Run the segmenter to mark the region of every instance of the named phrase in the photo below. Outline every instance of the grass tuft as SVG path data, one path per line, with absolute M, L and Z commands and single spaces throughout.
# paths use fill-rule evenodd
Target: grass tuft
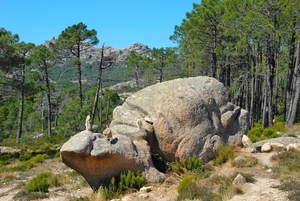
M 224 145 L 226 146 L 220 146 L 217 148 L 217 152 L 215 160 L 214 159 L 214 164 L 216 165 L 220 165 L 224 163 L 225 163 L 231 159 L 233 159 L 235 155 L 234 151 L 232 147 L 228 145 Z

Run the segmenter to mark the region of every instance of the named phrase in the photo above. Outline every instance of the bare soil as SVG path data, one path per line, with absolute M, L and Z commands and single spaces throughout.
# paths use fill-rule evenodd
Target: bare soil
M 213 174 L 226 175 L 226 176 L 231 175 L 237 172 L 252 174 L 257 182 L 251 183 L 246 183 L 240 186 L 244 193 L 241 195 L 236 195 L 228 200 L 235 201 L 287 201 L 287 193 L 275 188 L 280 184 L 279 180 L 275 179 L 274 174 L 269 168 L 276 164 L 270 160 L 271 156 L 276 152 L 268 153 L 246 153 L 239 151 L 236 155 L 247 156 L 254 156 L 259 160 L 259 164 L 254 167 L 246 168 L 238 168 L 233 167 L 228 163 L 216 168 Z M 21 191 L 24 191 L 26 182 L 35 175 L 41 172 L 50 171 L 57 175 L 67 175 L 73 171 L 61 162 L 60 159 L 48 159 L 37 167 L 33 168 L 27 172 L 1 173 L 0 194 L 0 200 L 10 201 L 15 200 L 14 196 Z M 161 184 L 147 184 L 147 186 L 151 186 L 151 192 L 143 192 L 139 191 L 124 195 L 118 200 L 127 201 L 141 201 L 145 200 L 158 201 L 174 201 L 178 198 L 177 187 L 181 179 L 178 175 L 169 173 L 165 182 Z M 75 177 L 70 177 L 70 181 L 67 181 L 64 185 L 54 188 L 50 188 L 47 194 L 48 198 L 38 199 L 36 200 L 49 201 L 61 201 L 74 200 L 87 197 L 91 200 L 101 200 L 100 196 L 96 193 L 93 193 L 92 189 L 87 185 L 82 185 L 84 179 L 79 174 Z M 8 177 L 14 178 L 13 179 L 6 181 Z M 20 200 L 25 200 L 25 198 L 17 198 Z

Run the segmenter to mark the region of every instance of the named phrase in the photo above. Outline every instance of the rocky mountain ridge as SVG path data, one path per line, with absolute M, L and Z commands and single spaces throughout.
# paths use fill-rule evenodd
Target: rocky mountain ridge
M 141 43 L 137 42 L 126 48 L 121 49 L 110 46 L 104 46 L 104 57 L 108 58 L 112 58 L 116 60 L 116 65 L 120 66 L 124 66 L 125 61 L 129 58 L 130 51 L 134 51 L 137 55 L 141 55 L 150 56 L 152 50 L 148 46 Z M 101 56 L 102 47 L 98 47 L 94 46 L 89 47 L 85 45 L 80 49 L 84 49 L 81 53 L 81 60 L 88 63 L 92 63 L 100 60 Z M 55 43 L 56 39 L 55 38 L 46 42 L 43 44 L 47 46 L 50 42 L 51 42 Z

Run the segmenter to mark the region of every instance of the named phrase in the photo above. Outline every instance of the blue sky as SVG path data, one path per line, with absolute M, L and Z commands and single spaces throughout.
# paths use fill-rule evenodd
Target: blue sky
M 139 42 L 149 46 L 151 48 L 155 47 L 158 48 L 162 47 L 177 46 L 173 42 L 169 40 L 169 36 L 173 34 L 175 25 L 180 25 L 182 21 L 186 16 L 186 12 L 192 11 L 193 3 L 200 3 L 200 0 L 0 0 L 0 26 L 13 33 L 19 35 L 21 41 L 32 42 L 38 45 L 43 43 L 53 37 L 57 37 L 64 29 L 77 23 L 82 22 L 86 24 L 88 29 L 95 29 L 97 32 L 97 36 L 100 41 L 99 47 L 105 42 L 106 45 L 118 48 L 124 48 L 128 47 L 134 43 Z

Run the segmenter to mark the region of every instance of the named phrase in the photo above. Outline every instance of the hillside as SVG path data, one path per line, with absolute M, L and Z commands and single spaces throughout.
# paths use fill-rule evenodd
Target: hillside
M 120 82 L 129 80 L 131 76 L 127 77 L 124 75 L 125 71 L 125 62 L 128 60 L 130 52 L 133 51 L 138 55 L 145 55 L 147 56 L 151 54 L 151 49 L 147 46 L 141 43 L 135 43 L 127 48 L 122 49 L 116 48 L 109 46 L 104 46 L 104 57 L 113 58 L 117 60 L 112 66 L 105 70 L 103 72 L 102 80 L 105 86 L 110 86 Z M 83 51 L 81 59 L 83 63 L 82 70 L 82 82 L 91 86 L 94 86 L 97 81 L 98 75 L 98 68 L 102 47 L 95 47 L 93 46 Z M 65 58 L 61 63 L 49 69 L 49 76 L 53 82 L 65 83 L 77 83 L 77 70 L 74 65 L 70 65 Z M 44 44 L 50 43 L 49 41 Z M 56 42 L 52 40 L 51 42 Z

